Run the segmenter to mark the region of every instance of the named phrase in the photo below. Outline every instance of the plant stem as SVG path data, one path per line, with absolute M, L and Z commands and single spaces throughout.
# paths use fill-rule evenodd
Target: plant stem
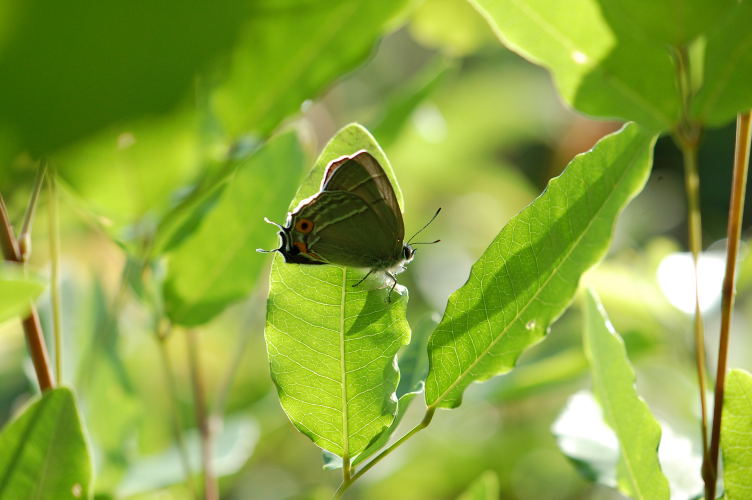
M 188 355 L 188 359 L 194 396 L 194 402 L 197 424 L 200 430 L 201 438 L 202 462 L 204 489 L 204 500 L 219 500 L 219 495 L 218 485 L 212 467 L 211 432 L 209 417 L 206 408 L 206 401 L 202 375 L 198 357 L 199 352 L 197 334 L 195 330 L 189 328 L 185 333 Z
M 348 480 L 343 481 L 334 495 L 334 499 L 339 499 L 352 484 L 365 473 L 415 434 L 426 427 L 430 424 L 434 415 L 436 408 L 429 407 L 420 423 L 399 439 L 380 453 L 361 468 Z
M 28 315 L 22 321 L 27 343 L 35 370 L 39 386 L 43 392 L 53 388 L 53 382 L 49 364 L 49 360 L 36 308 L 32 303 Z M 5 260 L 20 263 L 22 262 L 17 242 L 6 211 L 4 200 L 0 193 L 0 238 L 0 242 Z
M 59 384 L 62 382 L 62 373 L 63 369 L 62 350 L 61 307 L 59 270 L 60 258 L 60 243 L 58 201 L 55 172 L 53 169 L 47 176 L 48 187 L 49 231 L 49 237 L 51 272 L 51 302 L 53 326 L 53 333 L 55 349 L 55 377 Z
M 687 141 L 680 145 L 684 162 L 685 178 L 685 184 L 688 206 L 688 239 L 693 261 L 695 306 L 694 313 L 694 332 L 695 358 L 701 410 L 701 425 L 703 456 L 707 455 L 707 430 L 708 426 L 706 394 L 706 358 L 703 322 L 699 296 L 699 260 L 702 249 L 702 236 L 699 194 L 699 179 L 697 163 L 697 143 Z
M 192 470 L 185 440 L 179 414 L 178 395 L 177 383 L 174 371 L 167 347 L 166 343 L 171 331 L 172 325 L 167 323 L 165 328 L 156 329 L 154 333 L 162 363 L 164 376 L 167 387 L 168 397 L 171 412 L 174 436 L 179 453 L 187 484 L 191 492 L 191 496 L 196 500 L 198 500 L 199 496 L 194 483 Z
M 706 483 L 706 499 L 715 499 L 720 441 L 720 435 L 725 384 L 730 327 L 735 295 L 736 264 L 740 241 L 748 168 L 750 147 L 752 111 L 738 115 L 733 172 L 732 189 L 728 221 L 726 267 L 722 291 L 721 323 L 712 425 L 709 455 L 709 462 L 704 469 L 711 475 Z
M 687 45 L 675 47 L 674 57 L 676 64 L 676 79 L 681 99 L 681 118 L 674 135 L 674 140 L 682 152 L 685 177 L 685 185 L 688 207 L 688 234 L 689 246 L 693 261 L 695 306 L 694 313 L 694 335 L 695 357 L 701 412 L 701 429 L 703 460 L 707 458 L 708 446 L 708 416 L 706 396 L 706 383 L 707 377 L 704 329 L 699 296 L 699 260 L 702 249 L 702 230 L 700 204 L 700 184 L 697 159 L 699 143 L 700 129 L 690 118 L 690 112 L 692 93 L 690 63 Z

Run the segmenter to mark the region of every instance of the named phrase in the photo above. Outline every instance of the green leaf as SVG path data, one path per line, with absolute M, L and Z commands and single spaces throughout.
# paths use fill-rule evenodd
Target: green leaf
M 670 129 L 678 121 L 680 114 L 680 103 L 673 62 L 665 45 L 640 36 L 625 17 L 606 17 L 597 0 L 570 0 L 564 8 L 553 8 L 548 0 L 471 0 L 491 25 L 503 43 L 524 57 L 551 70 L 562 97 L 574 108 L 591 115 L 635 120 L 647 128 L 658 130 Z
M 630 124 L 601 140 L 590 152 L 577 156 L 560 176 L 551 181 L 546 191 L 507 224 L 473 267 L 468 282 L 450 296 L 443 319 L 429 341 L 430 368 L 426 383 L 426 401 L 430 408 L 460 406 L 463 392 L 470 384 L 511 370 L 521 352 L 544 337 L 549 324 L 567 307 L 576 290 L 579 277 L 606 253 L 616 218 L 631 198 L 640 191 L 648 176 L 655 137 Z
M 732 119 L 738 113 L 752 108 L 752 95 L 749 91 L 749 83 L 752 78 L 752 33 L 749 29 L 749 21 L 752 17 L 752 2 L 751 1 L 733 2 L 737 4 L 712 33 L 708 34 L 704 59 L 704 84 L 694 99 L 693 113 L 701 121 L 710 125 L 721 125 Z
M 0 500 L 51 500 L 89 497 L 92 478 L 92 467 L 86 441 L 72 392 L 66 388 L 58 388 L 45 392 L 41 398 L 29 406 L 0 433 Z
M 14 272 L 6 265 L 0 265 L 0 323 L 10 318 L 23 315 L 28 311 L 31 303 L 35 298 L 41 294 L 44 289 L 44 284 L 40 281 L 24 277 L 19 273 Z
M 740 369 L 733 369 L 729 373 L 726 381 L 721 432 L 721 444 L 723 459 L 725 495 L 725 500 L 740 500 L 752 497 L 752 476 L 750 472 L 752 468 L 752 374 Z
M 394 395 L 400 377 L 393 360 L 399 348 L 410 340 L 410 329 L 405 317 L 407 294 L 405 287 L 397 286 L 391 304 L 386 301 L 387 289 L 378 278 L 369 279 L 356 288 L 352 287 L 363 275 L 363 271 L 330 265 L 316 266 L 285 264 L 281 256 L 275 255 L 272 268 L 265 335 L 272 375 L 283 408 L 294 425 L 322 448 L 341 457 L 352 458 L 360 452 L 393 421 L 397 405 Z M 316 193 L 326 167 L 333 159 L 364 149 L 371 153 L 381 164 L 390 178 L 400 199 L 401 195 L 386 157 L 369 133 L 359 125 L 349 125 L 340 131 L 326 146 L 289 207 L 294 208 L 300 200 Z
M 353 69 L 364 60 L 389 21 L 407 4 L 407 0 L 334 0 L 322 3 L 301 3 L 297 0 L 264 0 L 253 2 L 251 9 L 252 15 L 244 30 L 238 47 L 232 55 L 231 70 L 226 80 L 212 95 L 212 106 L 230 136 L 250 132 L 263 136 L 273 130 L 283 118 L 297 111 L 304 100 L 315 97 L 325 86 L 344 73 Z
M 472 482 L 468 487 L 467 490 L 460 495 L 456 500 L 498 500 L 500 493 L 498 477 L 494 471 L 486 471 Z
M 263 220 L 263 216 L 278 217 L 284 212 L 286 201 L 291 196 L 303 167 L 304 157 L 293 132 L 275 138 L 254 154 L 240 161 L 235 175 L 208 214 L 202 219 L 199 227 L 172 249 L 168 256 L 168 270 L 163 290 L 167 315 L 174 323 L 186 326 L 194 326 L 207 322 L 231 303 L 247 295 L 255 284 L 265 261 L 255 250 L 260 247 L 269 248 L 276 237 Z
M 658 448 L 662 430 L 645 403 L 638 395 L 635 388 L 635 375 L 627 356 L 623 341 L 614 330 L 604 310 L 592 292 L 588 292 L 586 300 L 586 317 L 583 337 L 585 351 L 591 366 L 594 392 L 603 412 L 604 419 L 614 432 L 619 443 L 620 451 L 616 477 L 618 488 L 633 499 L 669 499 L 669 483 L 661 470 L 658 458 Z

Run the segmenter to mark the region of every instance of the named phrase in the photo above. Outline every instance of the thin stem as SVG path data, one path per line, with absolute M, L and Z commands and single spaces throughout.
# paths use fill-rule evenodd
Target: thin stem
M 204 500 L 219 500 L 218 484 L 214 475 L 212 466 L 211 433 L 209 418 L 206 408 L 206 399 L 201 370 L 198 357 L 199 348 L 196 330 L 190 329 L 185 334 L 187 345 L 189 367 L 193 389 L 196 418 L 201 436 L 202 462 L 204 489 Z
M 349 480 L 343 481 L 335 493 L 334 499 L 339 499 L 352 484 L 366 472 L 418 432 L 428 426 L 431 422 L 435 412 L 436 408 L 428 407 L 422 421 L 407 433 L 372 459 L 353 475 Z
M 702 249 L 702 230 L 700 204 L 700 184 L 697 161 L 700 133 L 700 127 L 691 120 L 690 113 L 692 94 L 690 62 L 687 45 L 682 45 L 674 48 L 674 54 L 676 73 L 676 80 L 681 99 L 681 118 L 674 134 L 674 140 L 682 152 L 685 176 L 685 185 L 688 208 L 688 239 L 693 261 L 695 306 L 694 311 L 694 329 L 695 361 L 697 374 L 701 414 L 701 430 L 703 457 L 707 458 L 708 446 L 707 430 L 708 426 L 708 416 L 706 396 L 706 383 L 707 377 L 704 329 L 699 297 L 699 260 Z
M 51 272 L 51 300 L 53 331 L 55 350 L 55 375 L 58 383 L 62 383 L 62 373 L 63 369 L 62 350 L 61 309 L 60 286 L 60 243 L 58 201 L 55 171 L 53 170 L 47 175 L 48 191 L 48 205 L 49 213 L 48 217 Z
M 31 196 L 24 217 L 21 230 L 18 237 L 19 254 L 23 262 L 27 262 L 30 256 L 31 250 L 31 229 L 35 211 L 47 169 L 46 161 L 42 160 L 36 174 Z
M 721 322 L 713 415 L 709 455 L 709 462 L 705 468 L 710 474 L 710 481 L 706 481 L 706 499 L 715 499 L 720 441 L 720 434 L 725 385 L 730 326 L 735 294 L 736 265 L 740 241 L 750 150 L 752 111 L 738 115 L 731 198 L 728 222 L 726 267 L 722 291 Z
M 53 382 L 49 364 L 49 360 L 36 308 L 32 303 L 28 315 L 22 321 L 27 343 L 35 370 L 39 386 L 43 392 L 53 388 Z M 5 260 L 22 263 L 21 257 L 16 239 L 8 217 L 3 197 L 0 193 L 0 242 Z
M 703 322 L 699 296 L 699 259 L 702 249 L 702 236 L 699 194 L 699 179 L 697 161 L 697 142 L 686 142 L 680 145 L 684 161 L 685 179 L 685 184 L 688 206 L 688 231 L 689 247 L 692 255 L 694 274 L 694 293 L 695 297 L 694 320 L 694 334 L 695 356 L 701 411 L 701 425 L 703 456 L 707 455 L 707 435 L 708 421 L 707 417 L 706 384 L 707 377 L 706 368 L 706 358 Z
M 193 498 L 198 500 L 199 496 L 195 486 L 188 452 L 182 426 L 180 421 L 178 401 L 178 386 L 166 343 L 172 328 L 171 324 L 167 323 L 165 327 L 161 329 L 155 330 L 154 335 L 161 358 L 163 369 L 163 373 L 167 389 L 174 435 L 187 484 Z

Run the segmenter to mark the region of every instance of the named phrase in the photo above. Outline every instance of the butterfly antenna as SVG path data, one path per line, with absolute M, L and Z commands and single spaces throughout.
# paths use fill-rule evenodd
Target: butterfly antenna
M 409 239 L 407 244 L 410 245 L 413 239 L 419 234 L 427 228 L 436 218 L 440 212 L 441 210 L 441 206 L 424 226 L 411 236 L 411 238 Z M 440 240 L 438 240 L 432 243 L 436 243 Z M 418 244 L 423 244 L 421 243 L 415 243 Z
M 418 242 L 410 243 L 412 246 L 417 245 L 427 245 L 439 243 L 442 240 L 438 239 L 437 240 L 430 242 Z
M 272 221 L 266 217 L 264 217 L 264 221 L 279 228 L 280 230 L 284 231 L 285 228 L 279 224 L 273 221 Z M 257 248 L 256 251 L 260 253 L 272 253 L 280 250 L 279 248 L 277 249 L 266 250 L 266 249 Z

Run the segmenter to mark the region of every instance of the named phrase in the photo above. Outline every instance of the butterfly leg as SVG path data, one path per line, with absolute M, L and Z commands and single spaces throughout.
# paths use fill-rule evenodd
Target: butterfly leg
M 353 288 L 358 286 L 359 285 L 374 272 L 374 269 L 371 269 L 365 276 L 352 286 Z
M 391 302 L 391 295 L 397 284 L 397 279 L 395 275 L 387 271 L 385 271 L 386 276 L 388 276 L 393 282 L 393 283 L 389 290 L 387 297 L 387 302 Z

